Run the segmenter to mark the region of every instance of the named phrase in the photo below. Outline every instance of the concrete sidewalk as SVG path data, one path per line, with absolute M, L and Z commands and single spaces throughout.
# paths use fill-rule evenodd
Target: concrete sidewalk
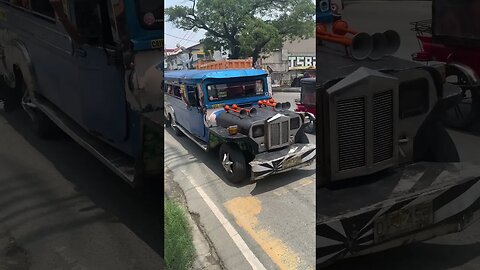
M 299 93 L 301 92 L 301 88 L 299 87 L 273 87 L 272 90 L 274 92 L 286 92 L 295 93 Z

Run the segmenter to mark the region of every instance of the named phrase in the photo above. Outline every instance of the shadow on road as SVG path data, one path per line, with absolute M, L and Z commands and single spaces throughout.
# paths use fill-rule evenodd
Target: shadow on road
M 54 140 L 42 140 L 35 135 L 31 126 L 31 122 L 27 115 L 22 111 L 6 113 L 2 110 L 0 113 L 21 136 L 48 160 L 64 178 L 73 184 L 74 188 L 78 195 L 65 194 L 64 198 L 53 200 L 32 207 L 39 208 L 49 205 L 58 205 L 58 207 L 65 207 L 64 203 L 75 204 L 79 197 L 87 197 L 94 205 L 81 208 L 79 212 L 94 212 L 90 219 L 77 220 L 78 224 L 68 222 L 48 228 L 39 228 L 35 234 L 31 234 L 32 239 L 23 239 L 27 241 L 34 241 L 36 237 L 42 237 L 42 235 L 71 230 L 84 224 L 97 222 L 101 220 L 108 222 L 119 222 L 123 224 L 161 256 L 163 256 L 163 184 L 162 179 L 142 190 L 135 190 L 125 183 L 102 163 L 67 136 L 60 136 Z M 41 186 L 54 186 L 59 183 L 51 183 L 48 171 L 43 175 L 36 175 L 30 178 L 37 183 L 21 183 L 10 182 L 8 187 L 0 187 L 0 193 L 5 194 L 14 189 L 22 189 L 22 185 L 28 186 L 31 192 L 30 196 L 42 196 Z M 11 218 L 19 213 L 12 213 L 2 219 Z M 105 213 L 96 214 L 96 209 L 103 209 Z M 22 198 L 13 198 L 9 200 L 17 200 L 17 205 Z M 24 209 L 21 211 L 29 211 L 34 209 Z
M 461 245 L 448 245 L 428 243 L 418 243 L 413 245 L 398 248 L 378 253 L 340 261 L 329 267 L 325 270 L 345 270 L 349 269 L 364 270 L 381 270 L 385 269 L 394 270 L 414 269 L 431 270 L 444 270 L 456 267 L 461 266 L 470 261 L 478 256 L 478 251 L 480 248 L 480 243 Z
M 223 169 L 217 157 L 218 153 L 216 151 L 208 152 L 204 151 L 188 138 L 185 136 L 176 136 L 170 128 L 164 130 L 169 133 L 180 144 L 188 151 L 190 155 L 194 157 L 182 164 L 182 166 L 187 164 L 199 162 L 204 164 L 229 186 L 234 187 L 240 187 L 252 184 L 255 184 L 248 182 L 236 185 L 227 180 L 224 175 Z M 252 190 L 251 195 L 256 195 L 274 190 L 311 175 L 315 173 L 314 169 L 309 170 L 307 169 L 301 169 L 274 175 L 264 179 L 257 181 L 254 189 Z M 165 152 L 165 162 L 171 161 L 174 159 L 180 159 L 186 157 L 170 152 Z M 171 170 L 175 173 L 175 168 L 172 166 Z

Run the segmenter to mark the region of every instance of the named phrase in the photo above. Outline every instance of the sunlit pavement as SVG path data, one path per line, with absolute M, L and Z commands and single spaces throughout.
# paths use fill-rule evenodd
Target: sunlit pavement
M 184 136 L 178 137 L 168 130 L 165 135 L 165 157 L 166 167 L 174 180 L 179 183 L 186 196 L 190 212 L 199 213 L 201 223 L 227 269 L 251 269 L 256 260 L 267 269 L 314 269 L 315 259 L 315 165 L 270 177 L 257 182 L 236 186 L 230 184 L 223 176 L 222 168 L 219 164 L 215 153 L 206 153 Z M 299 93 L 274 93 L 274 99 L 283 102 L 288 101 L 294 104 L 294 99 L 299 98 Z M 311 142 L 315 144 L 315 136 L 308 135 Z M 242 241 L 248 248 L 242 251 Z M 217 210 L 211 211 L 212 204 Z M 210 205 L 205 201 L 211 201 Z
M 162 209 L 161 205 L 162 193 L 159 189 L 143 195 L 135 192 L 105 166 L 66 136 L 50 140 L 41 140 L 34 135 L 28 116 L 22 111 L 6 114 L 0 104 L 0 269 L 135 269 L 160 269 L 163 227 L 161 221 Z

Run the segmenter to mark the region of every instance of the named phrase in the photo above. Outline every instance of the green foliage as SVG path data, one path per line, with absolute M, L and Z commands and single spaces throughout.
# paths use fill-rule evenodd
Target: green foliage
M 268 53 L 273 50 L 280 49 L 283 41 L 312 37 L 314 33 L 314 27 L 315 3 L 311 0 L 189 0 L 193 4 L 189 6 L 176 6 L 165 9 L 165 13 L 168 21 L 172 22 L 179 29 L 197 31 L 202 28 L 207 31 L 204 41 L 205 50 L 217 50 L 223 47 L 228 48 L 231 53 L 230 58 L 251 57 L 255 60 L 263 53 Z
M 195 249 L 193 245 L 193 240 L 190 226 L 188 222 L 187 218 L 183 209 L 173 202 L 165 198 L 164 205 L 164 231 L 165 235 L 164 246 L 164 257 L 167 269 L 183 270 L 190 269 L 195 258 Z

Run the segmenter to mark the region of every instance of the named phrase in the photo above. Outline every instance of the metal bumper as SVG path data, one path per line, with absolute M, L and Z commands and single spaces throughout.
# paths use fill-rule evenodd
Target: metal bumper
M 255 181 L 266 177 L 275 174 L 292 170 L 298 168 L 310 165 L 316 159 L 316 146 L 311 144 L 294 144 L 288 148 L 272 152 L 267 152 L 257 155 L 255 159 L 249 163 L 251 167 L 251 181 Z
M 467 163 L 418 163 L 409 166 L 391 177 L 399 177 L 397 184 L 384 200 L 374 200 L 358 210 L 350 209 L 336 215 L 323 216 L 317 212 L 316 238 L 316 257 L 317 269 L 325 267 L 340 259 L 373 253 L 451 233 L 462 231 L 480 218 L 480 166 Z M 352 194 L 347 198 L 356 204 L 361 205 L 361 198 L 371 194 L 369 190 L 351 186 Z M 389 179 L 384 178 L 375 185 L 377 193 L 391 188 L 380 186 Z M 319 201 L 319 195 L 325 197 L 325 190 L 317 190 L 317 206 L 325 201 Z M 330 199 L 342 195 L 336 191 L 328 191 Z M 329 201 L 330 205 L 324 205 L 325 210 L 334 207 L 335 202 Z M 344 192 L 339 204 L 345 204 Z

